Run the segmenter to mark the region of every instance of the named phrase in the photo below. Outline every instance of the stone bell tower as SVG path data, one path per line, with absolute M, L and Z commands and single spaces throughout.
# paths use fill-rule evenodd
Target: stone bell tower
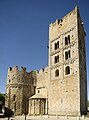
M 61 19 L 60 20 L 56 20 L 55 22 L 50 24 L 49 29 L 49 64 L 50 72 L 49 91 L 48 99 L 49 103 L 49 114 L 68 115 L 75 115 L 86 114 L 87 112 L 87 86 L 86 67 L 86 61 L 85 42 L 85 33 L 82 20 L 81 20 L 79 12 L 78 7 L 74 7 L 76 8 Z

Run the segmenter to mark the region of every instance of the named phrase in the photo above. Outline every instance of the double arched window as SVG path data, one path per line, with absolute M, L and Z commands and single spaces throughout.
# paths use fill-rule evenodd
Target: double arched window
M 70 43 L 70 35 L 67 36 L 69 37 L 65 37 L 65 45 L 71 44 Z
M 69 50 L 65 52 L 65 60 L 69 59 L 70 57 L 70 50 Z
M 54 50 L 55 48 L 55 50 L 59 48 L 59 42 L 58 40 L 55 44 L 54 48 L 55 46 Z

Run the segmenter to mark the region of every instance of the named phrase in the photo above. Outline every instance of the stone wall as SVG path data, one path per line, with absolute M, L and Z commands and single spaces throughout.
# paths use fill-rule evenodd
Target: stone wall
M 81 104 L 80 102 L 82 102 L 82 104 L 86 104 L 85 103 L 84 99 L 87 97 L 83 98 L 83 92 L 86 97 L 85 90 L 85 89 L 82 82 L 80 84 L 80 78 L 79 59 L 79 47 L 78 40 L 79 42 L 78 33 L 79 35 L 78 26 L 78 21 L 77 17 L 79 13 L 78 14 L 78 10 L 77 6 L 76 8 L 60 20 L 56 20 L 56 22 L 51 24 L 50 23 L 49 32 L 49 60 L 50 74 L 49 91 L 48 99 L 49 105 L 49 112 L 50 114 L 69 115 L 78 115 L 82 112 L 80 108 Z M 66 51 L 70 51 L 70 56 L 66 61 L 65 56 L 66 55 L 65 53 Z M 65 44 L 65 40 L 69 35 L 70 37 L 70 43 L 66 45 Z M 66 73 L 66 67 L 69 66 L 70 68 L 70 72 L 67 76 Z M 57 63 L 55 63 L 55 56 L 59 56 L 59 59 Z M 59 44 L 58 49 L 55 49 L 55 43 L 56 43 L 59 42 Z M 55 76 L 55 71 L 57 70 L 59 71 L 58 76 Z M 80 91 L 83 91 L 81 94 L 80 95 Z M 86 110 L 82 107 L 82 108 L 84 111 Z M 83 100 L 80 100 L 81 97 L 82 99 Z M 84 42 L 84 39 L 83 40 Z M 84 55 L 83 56 L 84 58 Z M 86 59 L 85 60 L 86 62 Z M 86 85 L 86 82 L 85 83 Z
M 86 53 L 85 38 L 86 34 L 84 30 L 83 21 L 81 19 L 79 13 L 78 15 L 78 36 L 79 42 L 78 40 L 79 48 L 79 62 L 80 76 L 79 75 L 80 79 L 80 107 L 82 114 L 86 114 L 87 112 L 87 76 L 86 72 L 87 74 L 86 65 Z
M 47 91 L 48 93 L 48 84 L 50 75 L 49 68 L 50 67 L 46 67 L 46 68 L 40 70 L 37 75 L 37 82 L 36 89 L 36 93 L 38 93 L 38 92 L 43 95 L 47 98 L 47 93 L 48 95 Z
M 10 68 L 8 70 L 7 82 L 6 89 L 6 100 L 5 104 L 7 108 L 8 107 L 13 111 L 15 115 L 20 115 L 25 113 L 25 112 L 29 112 L 28 111 L 29 97 L 35 94 L 36 77 L 36 72 L 34 71 L 28 73 L 27 71 L 26 73 L 26 68 L 22 67 L 21 66 L 21 70 L 18 70 L 18 69 L 17 65 L 16 67 Z M 25 107 L 26 107 L 26 111 L 25 111 Z

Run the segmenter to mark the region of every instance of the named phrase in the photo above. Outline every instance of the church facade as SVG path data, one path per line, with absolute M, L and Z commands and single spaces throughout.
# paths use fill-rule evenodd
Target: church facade
M 78 7 L 74 7 L 76 8 L 73 10 L 61 19 L 54 22 L 49 25 L 49 52 L 48 65 L 47 67 L 43 69 L 43 68 L 39 71 L 35 70 L 37 71 L 26 72 L 26 68 L 22 67 L 19 71 L 17 66 L 11 68 L 11 66 L 8 70 L 7 82 L 6 87 L 6 100 L 5 105 L 13 111 L 15 115 L 20 115 L 24 114 L 35 115 L 49 114 L 54 115 L 76 115 L 87 114 L 87 82 L 86 61 L 86 56 L 85 37 L 85 33 L 83 25 L 83 21 L 81 19 L 79 12 Z

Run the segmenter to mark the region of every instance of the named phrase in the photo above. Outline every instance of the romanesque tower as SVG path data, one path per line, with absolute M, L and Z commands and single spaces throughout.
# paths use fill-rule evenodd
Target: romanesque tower
M 86 63 L 85 44 L 85 33 L 83 25 L 83 21 L 81 20 L 78 8 L 79 7 L 75 7 L 75 9 L 61 19 L 60 20 L 56 20 L 56 22 L 50 24 L 49 29 L 49 66 L 50 72 L 49 91 L 48 99 L 49 103 L 49 114 L 69 115 L 75 115 L 86 114 L 87 110 L 87 86 L 86 67 Z
M 15 115 L 21 115 L 26 113 L 27 114 L 28 112 L 29 107 L 28 109 L 28 107 L 29 97 L 35 94 L 35 87 L 36 83 L 35 85 L 36 79 L 36 73 L 35 71 L 27 72 L 25 67 L 21 67 L 21 69 L 20 71 L 16 65 L 15 67 L 11 68 L 12 67 L 8 68 L 7 82 L 6 89 L 6 97 L 5 106 L 10 109 L 10 110 L 14 112 Z

